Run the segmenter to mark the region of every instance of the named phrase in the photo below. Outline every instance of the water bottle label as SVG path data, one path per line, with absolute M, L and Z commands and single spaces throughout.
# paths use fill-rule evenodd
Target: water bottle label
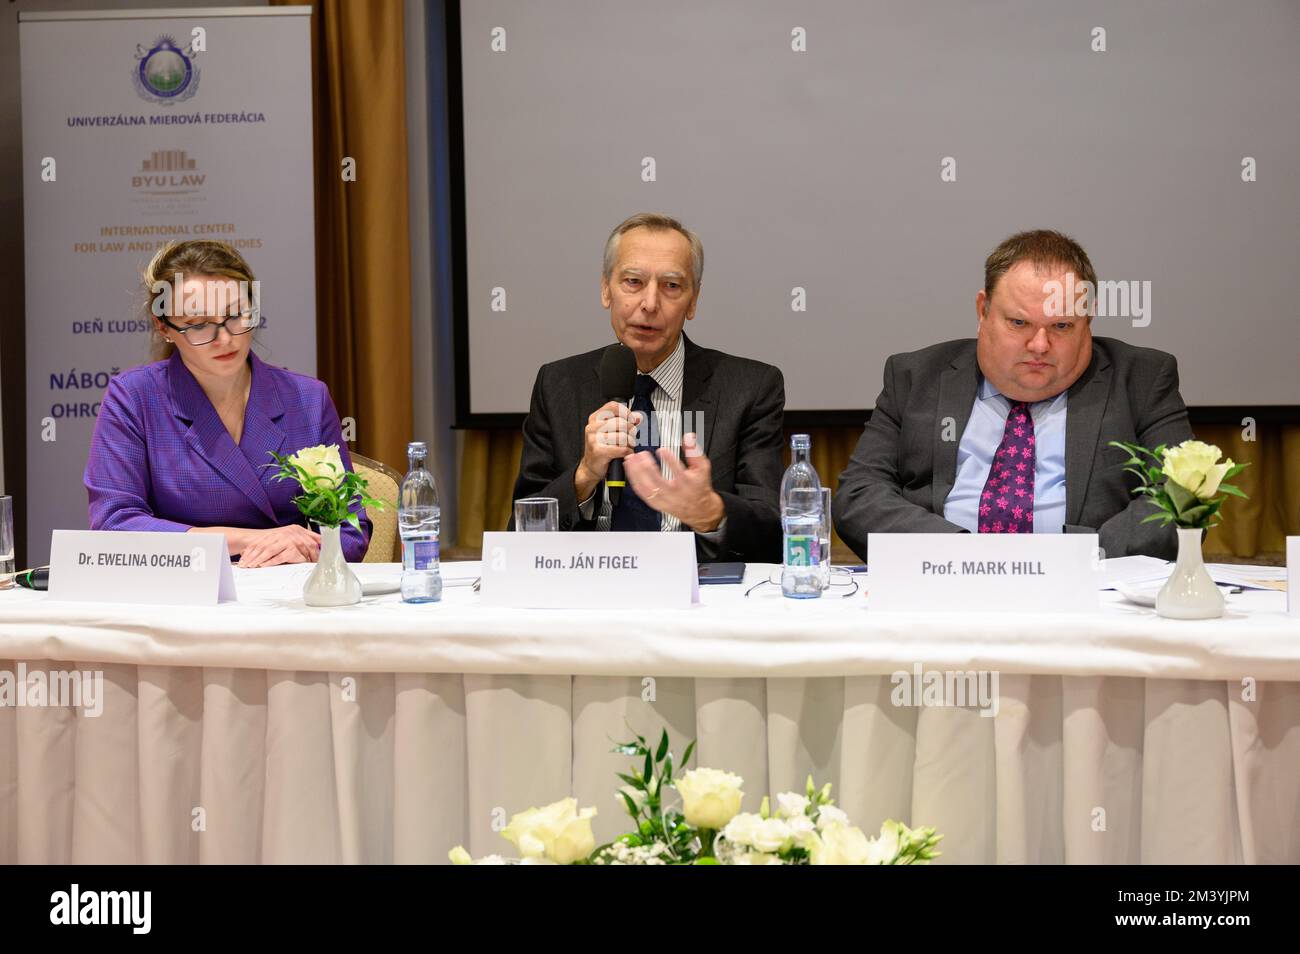
M 818 536 L 808 535 L 784 534 L 784 565 L 789 566 L 805 567 L 815 565 L 820 562 L 820 542 Z
M 416 541 L 411 543 L 413 564 L 412 568 L 416 570 L 425 570 L 434 568 L 438 565 L 440 555 L 439 542 L 435 541 Z

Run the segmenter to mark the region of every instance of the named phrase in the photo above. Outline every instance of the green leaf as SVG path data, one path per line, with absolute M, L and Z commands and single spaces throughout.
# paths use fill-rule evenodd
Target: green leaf
M 646 791 L 646 784 L 645 780 L 638 778 L 634 776 L 616 772 L 616 776 L 630 786 L 642 791 Z
M 659 762 L 663 760 L 668 752 L 669 748 L 669 738 L 666 729 L 663 729 L 661 737 L 655 757 L 655 761 Z
M 1150 515 L 1142 520 L 1141 523 L 1146 523 L 1154 521 L 1162 521 L 1163 525 L 1167 525 L 1175 519 L 1168 514 L 1163 512 L 1158 512 Z
M 638 750 L 635 743 L 622 743 L 617 745 L 611 751 L 614 753 L 630 756 L 634 756 L 638 754 Z
M 1170 478 L 1166 478 L 1164 485 L 1176 512 L 1181 515 L 1184 510 L 1197 505 L 1197 499 L 1193 493 Z
M 646 779 L 652 778 L 653 770 L 653 766 L 652 753 L 647 749 L 645 753 L 643 774 Z
M 1223 479 L 1227 479 L 1235 476 L 1249 466 L 1251 462 L 1244 462 L 1240 463 L 1236 463 L 1225 472 Z
M 626 808 L 629 814 L 634 820 L 638 818 L 640 813 L 634 801 L 626 792 L 620 791 L 619 793 L 623 800 Z
M 664 762 L 665 767 L 662 781 L 666 784 L 671 784 L 673 775 L 673 757 L 671 752 L 668 752 Z
M 356 514 L 352 514 L 350 513 L 345 520 L 355 529 L 359 530 L 359 519 Z
M 1180 522 L 1193 527 L 1199 526 L 1202 522 L 1212 516 L 1214 510 L 1208 505 L 1193 507 L 1180 514 Z
M 1227 494 L 1249 500 L 1249 496 L 1235 486 L 1230 484 L 1220 483 L 1219 487 L 1219 491 Z
M 1125 466 L 1122 471 L 1132 474 L 1137 477 L 1139 484 L 1139 490 L 1148 483 L 1147 475 L 1141 470 L 1137 468 L 1129 466 Z
M 697 741 L 693 740 L 688 746 L 680 763 L 683 768 L 688 764 L 695 747 Z

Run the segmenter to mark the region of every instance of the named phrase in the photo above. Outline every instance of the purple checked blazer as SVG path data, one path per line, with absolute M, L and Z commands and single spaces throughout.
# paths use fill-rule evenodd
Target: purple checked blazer
M 273 481 L 270 451 L 288 455 L 308 446 L 337 444 L 345 467 L 352 467 L 337 413 L 325 385 L 319 380 L 270 366 L 251 354 L 252 379 L 241 440 L 237 446 L 199 385 L 177 353 L 169 359 L 126 371 L 112 379 L 102 400 L 83 481 L 88 490 L 90 526 L 93 530 L 186 531 L 192 527 L 223 526 L 263 529 L 306 522 L 290 499 L 300 491 L 296 481 Z M 372 525 L 363 511 L 359 511 L 361 531 L 344 524 L 340 537 L 347 560 L 360 562 L 367 549 Z

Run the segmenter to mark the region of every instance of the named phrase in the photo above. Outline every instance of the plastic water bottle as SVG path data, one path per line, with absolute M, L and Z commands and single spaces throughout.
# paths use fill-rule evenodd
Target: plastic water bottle
M 431 602 L 440 600 L 442 592 L 439 543 L 440 507 L 434 478 L 425 466 L 427 448 L 425 442 L 410 442 L 408 446 L 409 469 L 401 485 L 398 520 L 403 556 L 403 569 L 401 579 L 401 595 L 404 602 Z
M 782 592 L 788 598 L 819 598 L 823 589 L 821 563 L 830 556 L 821 552 L 822 503 L 820 479 L 809 458 L 810 438 L 806 433 L 791 436 L 792 462 L 782 479 L 780 498 L 783 529 L 783 553 Z

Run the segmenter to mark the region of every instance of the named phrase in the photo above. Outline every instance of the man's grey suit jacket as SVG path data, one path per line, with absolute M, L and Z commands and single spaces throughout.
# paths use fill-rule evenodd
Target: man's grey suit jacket
M 842 474 L 832 508 L 838 535 L 866 561 L 868 532 L 963 532 L 943 517 L 945 501 L 954 484 L 959 442 L 971 412 L 980 379 L 975 339 L 961 339 L 890 357 L 885 365 L 883 389 L 848 466 Z M 1066 532 L 1097 532 L 1106 557 L 1143 554 L 1172 560 L 1178 543 L 1173 527 L 1141 522 L 1157 509 L 1131 493 L 1137 479 L 1121 470 L 1127 455 L 1107 443 L 1116 440 L 1148 446 L 1173 445 L 1192 437 L 1187 411 L 1178 390 L 1177 362 L 1171 354 L 1094 336 L 1091 363 L 1068 392 L 1066 430 Z

